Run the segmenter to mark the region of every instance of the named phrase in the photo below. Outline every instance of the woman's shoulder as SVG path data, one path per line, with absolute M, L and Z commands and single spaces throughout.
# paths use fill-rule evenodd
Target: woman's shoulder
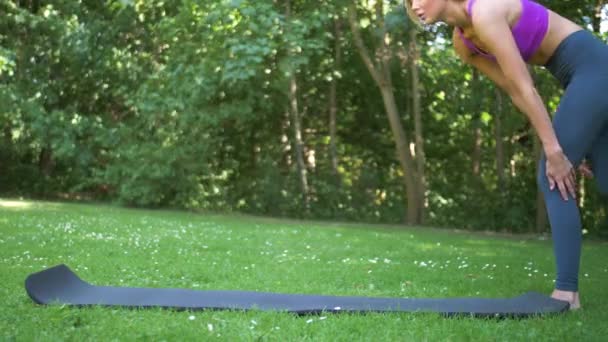
M 523 7 L 523 2 L 528 0 L 503 0 L 499 1 L 491 0 L 467 0 L 469 1 L 467 5 L 468 9 L 468 13 L 474 24 L 477 21 L 493 20 L 497 17 L 502 17 L 510 21 L 511 17 L 516 16 L 520 13 Z

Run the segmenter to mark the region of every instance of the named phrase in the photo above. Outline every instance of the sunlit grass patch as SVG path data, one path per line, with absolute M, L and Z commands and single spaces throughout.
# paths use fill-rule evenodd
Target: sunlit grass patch
M 13 200 L 4 200 L 0 199 L 0 207 L 16 209 L 26 209 L 31 207 L 32 206 L 32 202 Z

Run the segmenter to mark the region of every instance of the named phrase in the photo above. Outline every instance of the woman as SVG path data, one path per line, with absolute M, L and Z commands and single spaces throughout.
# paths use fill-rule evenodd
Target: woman
M 591 171 L 582 161 L 589 158 L 602 196 L 608 197 L 608 82 L 608 47 L 589 32 L 574 23 L 539 4 L 529 0 L 403 0 L 413 20 L 429 24 L 440 21 L 454 27 L 453 42 L 456 53 L 464 62 L 478 69 L 509 95 L 514 104 L 530 121 L 542 143 L 543 151 L 538 178 L 538 183 L 544 195 L 552 233 L 557 275 L 552 297 L 569 302 L 571 310 L 580 308 L 578 281 L 581 247 L 581 220 L 576 198 L 574 165 L 579 167 L 583 174 L 591 175 Z M 552 123 L 525 63 L 544 66 L 557 78 L 565 90 Z

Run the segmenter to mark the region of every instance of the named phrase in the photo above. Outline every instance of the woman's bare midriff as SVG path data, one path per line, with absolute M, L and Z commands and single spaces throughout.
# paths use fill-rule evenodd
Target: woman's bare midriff
M 527 63 L 538 65 L 545 65 L 549 59 L 562 41 L 571 34 L 575 32 L 583 29 L 583 28 L 569 20 L 550 10 L 549 11 L 549 24 L 547 33 L 544 38 L 539 49 L 530 59 Z

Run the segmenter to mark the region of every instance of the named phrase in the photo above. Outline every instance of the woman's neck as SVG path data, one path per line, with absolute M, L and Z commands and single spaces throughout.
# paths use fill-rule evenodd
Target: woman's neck
M 471 19 L 468 14 L 467 7 L 468 1 L 447 1 L 447 3 L 441 18 L 442 21 L 451 26 L 466 28 L 472 25 Z

